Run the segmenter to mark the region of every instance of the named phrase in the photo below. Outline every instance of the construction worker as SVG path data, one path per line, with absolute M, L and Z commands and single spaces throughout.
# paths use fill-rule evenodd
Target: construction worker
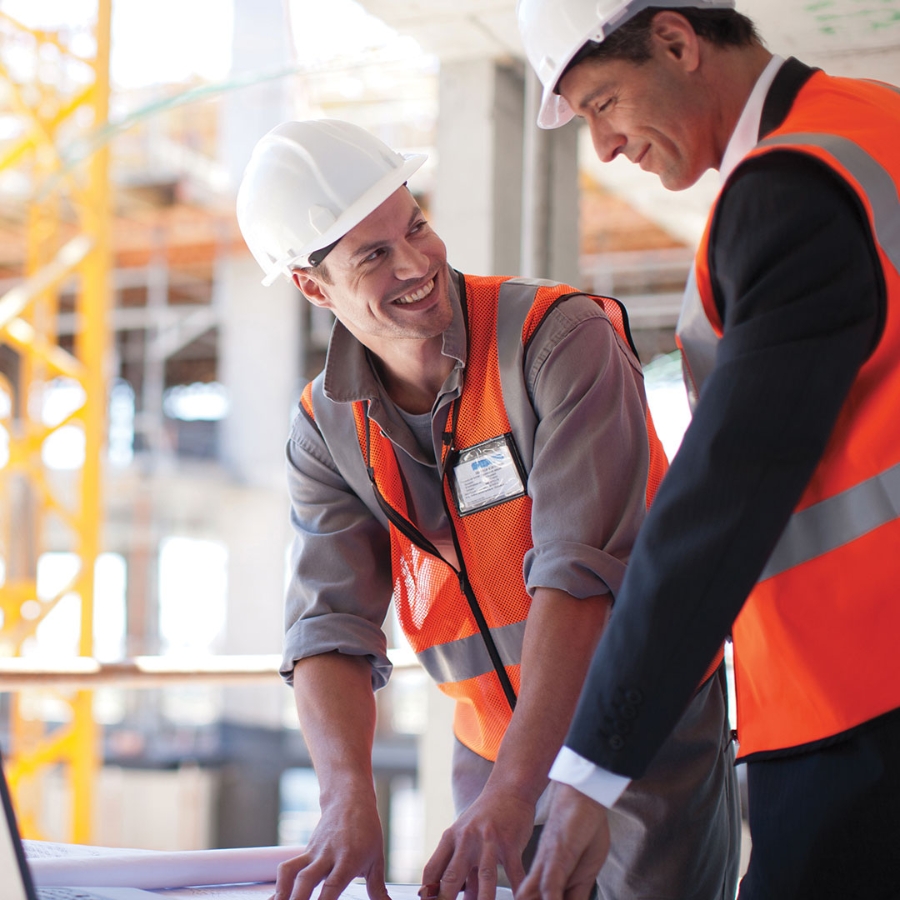
M 279 868 L 276 899 L 306 900 L 321 882 L 321 900 L 335 900 L 353 877 L 365 876 L 371 900 L 386 900 L 385 867 L 371 761 L 375 710 L 373 690 L 386 684 L 390 671 L 382 625 L 393 597 L 398 621 L 419 660 L 444 692 L 455 699 L 453 785 L 457 818 L 422 873 L 431 894 L 449 900 L 465 887 L 472 899 L 493 900 L 500 864 L 515 888 L 524 876 L 523 855 L 541 815 L 549 765 L 562 743 L 587 666 L 620 582 L 635 534 L 666 462 L 646 411 L 641 372 L 618 303 L 548 282 L 463 275 L 447 266 L 445 249 L 404 184 L 425 157 L 403 157 L 357 126 L 333 120 L 282 123 L 257 144 L 238 193 L 238 218 L 245 240 L 270 281 L 285 275 L 315 304 L 336 316 L 324 371 L 304 391 L 286 450 L 295 539 L 287 597 L 284 678 L 293 684 L 302 730 L 319 779 L 322 817 L 303 854 Z M 600 883 L 602 897 L 658 897 L 674 887 L 702 898 L 722 898 L 736 883 L 738 813 L 720 653 L 713 651 L 678 724 L 644 779 L 632 784 L 611 827 L 614 861 Z
M 900 672 L 895 645 L 900 628 L 900 442 L 896 411 L 900 393 L 900 148 L 900 91 L 886 84 L 838 78 L 767 51 L 752 24 L 726 0 L 690 0 L 657 5 L 617 0 L 520 0 L 517 12 L 525 49 L 544 86 L 538 125 L 554 128 L 577 116 L 584 121 L 603 162 L 623 155 L 675 190 L 690 186 L 709 168 L 719 169 L 723 184 L 697 255 L 678 328 L 689 389 L 696 402 L 692 421 L 638 539 L 612 620 L 595 655 L 565 746 L 554 764 L 555 800 L 537 860 L 518 898 L 584 897 L 604 857 L 597 844 L 621 786 L 644 773 L 723 636 L 733 633 L 740 758 L 747 760 L 752 853 L 739 898 L 900 897 Z M 634 700 L 627 733 L 616 727 L 629 691 Z

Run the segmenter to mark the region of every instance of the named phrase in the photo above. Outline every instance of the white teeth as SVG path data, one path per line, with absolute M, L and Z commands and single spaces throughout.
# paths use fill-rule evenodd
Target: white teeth
M 434 279 L 431 279 L 429 282 L 417 291 L 403 296 L 394 301 L 396 303 L 402 305 L 407 305 L 419 301 L 429 294 L 433 288 L 434 284 Z

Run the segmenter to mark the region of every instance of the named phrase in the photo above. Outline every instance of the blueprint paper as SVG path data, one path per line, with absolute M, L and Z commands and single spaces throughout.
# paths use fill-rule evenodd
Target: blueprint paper
M 264 847 L 172 852 L 123 850 L 104 853 L 34 857 L 29 853 L 29 863 L 36 886 L 97 887 L 136 887 L 150 890 L 205 885 L 223 885 L 253 882 L 270 883 L 274 881 L 278 864 L 303 852 L 301 847 Z M 88 852 L 99 848 L 86 848 Z
M 250 884 L 226 886 L 212 886 L 174 889 L 156 892 L 162 900 L 268 900 L 273 896 L 275 887 L 274 883 L 268 884 Z

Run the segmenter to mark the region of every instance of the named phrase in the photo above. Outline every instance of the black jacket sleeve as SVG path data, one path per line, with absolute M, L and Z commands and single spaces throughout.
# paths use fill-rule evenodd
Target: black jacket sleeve
M 566 745 L 609 771 L 639 778 L 677 720 L 741 608 L 819 460 L 853 379 L 878 340 L 885 309 L 883 279 L 868 224 L 857 196 L 823 164 L 798 152 L 778 151 L 741 165 L 728 183 L 713 222 L 710 263 L 724 334 L 694 417 L 637 540 L 611 621 L 594 657 Z

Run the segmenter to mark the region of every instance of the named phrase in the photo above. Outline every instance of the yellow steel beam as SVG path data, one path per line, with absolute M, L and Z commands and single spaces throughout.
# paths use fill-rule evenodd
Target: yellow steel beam
M 72 92 L 61 83 L 55 90 L 42 84 L 36 92 L 16 83 L 0 61 L 0 76 L 11 88 L 14 109 L 25 124 L 25 134 L 0 154 L 0 168 L 27 163 L 33 187 L 27 227 L 27 280 L 0 298 L 0 341 L 17 351 L 18 367 L 14 386 L 6 382 L 15 408 L 6 423 L 10 436 L 10 458 L 0 477 L 6 487 L 14 483 L 23 516 L 13 525 L 21 542 L 23 529 L 33 529 L 0 591 L 4 619 L 0 648 L 17 651 L 63 593 L 76 592 L 81 600 L 81 626 L 78 651 L 84 657 L 92 656 L 94 569 L 100 546 L 102 498 L 101 465 L 105 432 L 111 245 L 108 142 L 101 142 L 83 162 L 74 163 L 63 154 L 63 125 L 75 124 L 74 113 L 88 107 L 93 131 L 108 122 L 111 0 L 97 0 L 96 56 L 88 61 L 70 52 L 59 35 L 25 27 L 1 12 L 2 22 L 33 36 L 37 59 L 48 45 L 90 66 L 93 82 Z M 41 836 L 38 810 L 41 771 L 49 765 L 62 764 L 71 790 L 72 816 L 69 840 L 90 842 L 92 786 L 98 759 L 97 730 L 92 713 L 92 692 L 79 688 L 66 698 L 72 712 L 67 727 L 48 732 L 33 704 L 29 715 L 15 694 L 11 727 L 14 754 L 10 770 L 24 827 L 29 836 Z M 79 479 L 76 508 L 61 500 L 41 464 L 41 446 L 49 434 L 78 420 L 84 429 L 85 457 Z M 48 518 L 55 516 L 69 527 L 81 567 L 70 585 L 46 601 L 36 600 L 35 561 L 45 548 Z M 76 380 L 84 388 L 85 404 L 51 427 L 43 423 L 38 398 L 49 382 L 61 374 Z M 72 353 L 59 346 L 56 330 L 60 284 L 71 275 L 76 275 L 76 315 L 80 326 Z M 63 245 L 64 235 L 71 235 L 70 210 L 74 212 L 78 235 Z M 39 604 L 23 615 L 23 605 L 32 600 Z
M 51 262 L 20 284 L 15 286 L 0 297 L 0 330 L 4 329 L 13 319 L 18 317 L 37 296 L 54 287 L 73 271 L 86 257 L 94 243 L 92 237 L 82 234 L 72 239 L 61 248 Z
M 83 380 L 85 368 L 83 363 L 63 349 L 47 340 L 33 325 L 21 319 L 13 319 L 0 334 L 0 337 L 13 346 L 46 364 L 51 369 L 57 373 L 81 381 Z
M 83 383 L 87 397 L 84 412 L 86 451 L 81 483 L 82 523 L 80 553 L 82 563 L 78 586 L 81 602 L 81 631 L 78 651 L 85 657 L 93 654 L 93 625 L 95 561 L 98 556 L 102 517 L 102 454 L 105 446 L 107 397 L 106 366 L 109 338 L 111 243 L 111 207 L 109 177 L 109 144 L 105 141 L 93 154 L 89 162 L 89 202 L 85 210 L 85 230 L 93 238 L 93 245 L 82 267 L 82 296 L 85 327 L 76 340 L 77 354 L 87 369 Z M 82 843 L 89 842 L 92 826 L 92 790 L 98 759 L 98 731 L 92 713 L 92 693 L 79 690 L 75 700 L 75 749 L 71 764 L 73 808 L 73 840 Z M 109 115 L 109 76 L 111 0 L 98 0 L 98 16 L 96 33 L 95 86 L 92 96 L 95 123 L 107 122 Z

